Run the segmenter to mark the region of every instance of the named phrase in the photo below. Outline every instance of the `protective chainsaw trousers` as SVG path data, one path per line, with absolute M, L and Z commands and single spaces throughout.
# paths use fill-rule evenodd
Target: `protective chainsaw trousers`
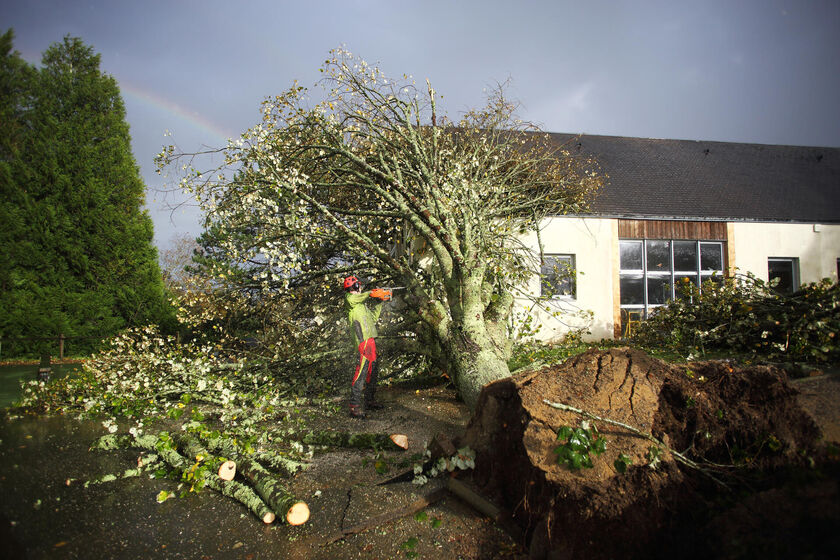
M 351 384 L 350 407 L 357 408 L 362 406 L 364 402 L 370 402 L 374 400 L 375 393 L 378 374 L 378 364 L 377 360 L 375 338 L 369 338 L 358 345 L 359 355 L 359 361 L 355 369 Z

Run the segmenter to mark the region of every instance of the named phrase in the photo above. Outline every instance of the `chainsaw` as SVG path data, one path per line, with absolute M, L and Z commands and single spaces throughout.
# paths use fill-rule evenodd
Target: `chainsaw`
M 404 290 L 404 287 L 386 287 L 382 288 L 376 288 L 370 291 L 370 297 L 380 299 L 383 301 L 387 301 L 392 300 L 393 292 L 399 290 Z

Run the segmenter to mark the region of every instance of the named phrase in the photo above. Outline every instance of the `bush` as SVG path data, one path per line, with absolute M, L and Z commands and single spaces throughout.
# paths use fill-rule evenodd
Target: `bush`
M 640 325 L 632 338 L 634 343 L 648 347 L 666 347 L 685 355 L 701 355 L 711 350 L 718 350 L 750 354 L 773 361 L 837 362 L 840 355 L 837 334 L 840 330 L 840 287 L 826 279 L 819 282 L 803 285 L 799 291 L 788 295 L 778 293 L 767 283 L 749 274 L 717 281 L 706 281 L 701 288 L 689 283 L 680 288 L 681 296 L 667 305 L 657 309 L 654 315 Z

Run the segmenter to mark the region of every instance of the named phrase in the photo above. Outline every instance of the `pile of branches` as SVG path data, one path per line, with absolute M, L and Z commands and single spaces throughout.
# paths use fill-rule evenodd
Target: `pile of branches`
M 699 287 L 689 282 L 680 287 L 681 297 L 660 308 L 634 332 L 633 342 L 645 347 L 668 348 L 690 357 L 697 357 L 711 350 L 720 350 L 752 355 L 769 361 L 825 363 L 840 360 L 840 345 L 837 334 L 840 330 L 840 286 L 825 279 L 820 282 L 804 285 L 793 294 L 781 294 L 768 283 L 748 274 L 716 281 L 706 281 Z
M 283 481 L 305 467 L 315 450 L 327 446 L 402 450 L 408 446 L 403 435 L 357 434 L 330 431 L 304 432 L 292 412 L 303 406 L 336 407 L 332 400 L 297 397 L 271 375 L 262 363 L 230 362 L 210 347 L 179 345 L 150 327 L 128 331 L 110 341 L 110 347 L 85 362 L 82 371 L 50 383 L 35 381 L 26 384 L 19 408 L 39 412 L 75 413 L 82 417 L 99 419 L 108 433 L 94 444 L 95 449 L 135 448 L 141 451 L 136 467 L 119 474 L 108 474 L 87 483 L 101 483 L 144 474 L 177 479 L 183 494 L 209 488 L 242 503 L 266 524 L 282 518 L 291 524 L 305 523 L 309 516 L 308 506 L 289 493 Z M 175 494 L 165 491 L 157 497 L 160 502 Z

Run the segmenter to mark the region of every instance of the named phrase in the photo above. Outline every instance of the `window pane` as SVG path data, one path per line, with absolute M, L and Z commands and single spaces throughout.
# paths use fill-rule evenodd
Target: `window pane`
M 679 275 L 675 275 L 675 298 L 685 297 L 690 287 L 697 287 L 698 278 L 696 274 L 692 275 L 684 274 Z
M 697 271 L 697 243 L 692 241 L 674 241 L 674 271 Z
M 724 277 L 720 274 L 706 275 L 705 274 L 701 276 L 701 292 L 704 285 L 709 283 L 713 283 L 719 286 L 723 285 L 724 281 Z
M 642 270 L 642 241 L 620 241 L 620 270 Z
M 701 255 L 701 270 L 706 271 L 712 270 L 723 271 L 723 264 L 722 245 L 717 243 L 700 243 Z
M 653 272 L 653 271 L 666 272 L 671 270 L 670 263 L 670 241 L 650 240 L 647 243 L 647 270 Z
M 671 278 L 669 277 L 648 277 L 648 304 L 650 305 L 663 304 L 672 299 L 671 284 Z
M 768 278 L 771 283 L 776 282 L 774 289 L 779 293 L 788 294 L 793 293 L 798 286 L 796 286 L 796 277 L 797 273 L 795 259 L 768 259 Z
M 622 275 L 620 279 L 620 305 L 644 305 L 644 290 L 643 277 L 640 275 Z
M 575 296 L 575 281 L 574 258 L 572 255 L 546 255 L 541 270 L 542 279 L 541 284 L 541 294 L 544 296 Z

